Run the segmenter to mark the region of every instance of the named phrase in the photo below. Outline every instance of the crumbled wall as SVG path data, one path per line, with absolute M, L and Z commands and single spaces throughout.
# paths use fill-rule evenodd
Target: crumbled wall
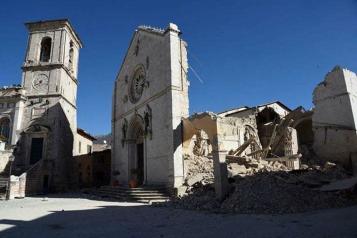
M 313 93 L 313 102 L 315 106 L 312 118 L 312 124 L 314 135 L 314 139 L 313 148 L 318 157 L 322 159 L 340 162 L 349 167 L 350 163 L 350 154 L 357 151 L 357 136 L 356 129 L 357 107 L 357 78 L 356 74 L 346 69 L 335 67 L 332 71 L 327 74 L 324 81 L 319 84 L 315 89 Z
M 218 124 L 218 130 L 217 134 L 219 134 L 221 143 L 220 148 L 228 152 L 232 150 L 236 150 L 240 146 L 253 134 L 257 137 L 257 131 L 256 124 L 254 116 L 250 116 L 246 118 L 224 117 L 216 116 L 219 117 Z M 207 114 L 207 116 L 194 115 L 187 120 L 192 120 L 196 124 L 200 125 L 201 127 L 206 128 L 207 131 L 203 131 L 198 130 L 193 126 L 184 126 L 184 135 L 183 150 L 184 154 L 192 155 L 195 147 L 194 146 L 197 141 L 198 135 L 203 134 L 216 134 L 216 132 L 210 130 L 211 118 L 206 112 L 201 115 Z M 244 154 L 249 154 L 253 150 L 248 147 L 244 152 Z M 207 135 L 204 140 L 210 140 Z M 211 153 L 212 148 L 208 147 Z M 209 144 L 212 142 L 208 142 Z

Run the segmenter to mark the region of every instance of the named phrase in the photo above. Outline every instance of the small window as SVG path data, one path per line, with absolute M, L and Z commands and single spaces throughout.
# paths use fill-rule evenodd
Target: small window
M 4 107 L 4 103 L 0 103 L 0 109 L 3 109 Z
M 79 153 L 81 153 L 81 142 L 79 142 Z
M 43 62 L 49 62 L 51 53 L 51 46 L 52 42 L 51 38 L 47 37 L 46 37 L 42 40 L 41 44 L 40 61 Z
M 89 155 L 92 151 L 92 146 L 91 145 L 87 145 L 87 152 Z

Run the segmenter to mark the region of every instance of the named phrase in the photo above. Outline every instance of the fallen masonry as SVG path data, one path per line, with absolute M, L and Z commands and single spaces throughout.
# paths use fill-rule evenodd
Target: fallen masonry
M 350 179 L 350 174 L 341 167 L 328 162 L 323 165 L 308 166 L 304 165 L 305 169 L 299 170 L 290 170 L 278 161 L 270 162 L 263 160 L 247 159 L 244 164 L 232 163 L 228 163 L 229 179 L 229 193 L 225 199 L 221 200 L 216 198 L 213 183 L 213 163 L 211 158 L 195 156 L 191 158 L 188 157 L 184 160 L 190 162 L 185 164 L 195 165 L 187 168 L 189 175 L 186 180 L 185 186 L 185 193 L 181 192 L 181 196 L 174 198 L 169 202 L 159 206 L 165 206 L 196 210 L 202 210 L 227 213 L 247 213 L 270 214 L 297 213 L 326 208 L 342 207 L 356 204 L 357 200 L 355 195 L 356 191 L 357 179 Z M 326 184 L 333 184 L 335 189 L 329 190 Z M 344 181 L 341 186 L 335 181 Z

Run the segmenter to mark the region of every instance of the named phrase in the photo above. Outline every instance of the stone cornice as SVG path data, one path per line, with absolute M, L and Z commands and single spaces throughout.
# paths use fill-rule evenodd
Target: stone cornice
M 23 96 L 25 95 L 17 94 L 19 95 L 4 96 L 0 96 L 0 101 L 5 100 L 17 99 L 18 100 L 25 100 L 23 101 L 27 100 L 27 97 Z
M 68 103 L 74 108 L 77 109 L 76 105 L 75 105 L 71 102 L 65 97 L 61 94 L 56 93 L 54 94 L 49 94 L 35 95 L 31 95 L 27 96 L 28 99 L 31 100 L 29 99 L 40 98 L 51 98 L 58 97 L 65 100 Z

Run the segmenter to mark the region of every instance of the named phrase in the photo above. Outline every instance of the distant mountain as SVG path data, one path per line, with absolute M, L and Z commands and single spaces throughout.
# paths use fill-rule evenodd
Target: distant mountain
M 106 140 L 106 144 L 111 145 L 112 140 L 111 135 L 111 133 L 104 135 L 99 135 L 94 137 L 98 140 L 94 141 L 94 144 L 104 144 Z

